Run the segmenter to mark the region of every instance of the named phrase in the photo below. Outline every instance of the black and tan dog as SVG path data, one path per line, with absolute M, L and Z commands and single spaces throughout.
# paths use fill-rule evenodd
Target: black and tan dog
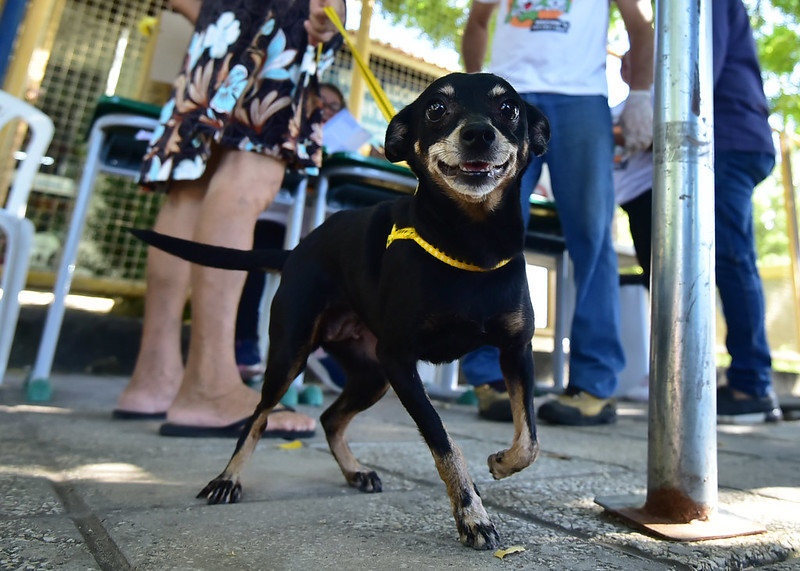
M 137 232 L 145 241 L 195 262 L 233 269 L 281 269 L 282 279 L 271 309 L 270 344 L 262 398 L 224 471 L 198 494 L 212 503 L 237 502 L 241 496 L 240 474 L 267 424 L 268 415 L 303 367 L 311 351 L 322 345 L 347 372 L 347 383 L 339 398 L 320 416 L 330 448 L 348 483 L 364 492 L 381 492 L 380 476 L 357 461 L 345 440 L 345 430 L 354 416 L 377 402 L 391 386 L 416 423 L 431 451 L 448 492 L 461 542 L 477 549 L 493 549 L 500 543 L 457 445 L 452 441 L 430 401 L 417 372 L 417 361 L 450 362 L 485 344 L 500 348 L 501 365 L 511 399 L 515 428 L 512 446 L 488 457 L 489 470 L 496 479 L 507 477 L 531 465 L 539 452 L 533 413 L 534 368 L 531 347 L 534 323 L 523 254 L 524 229 L 520 202 L 520 178 L 531 153 L 543 154 L 549 135 L 549 123 L 537 109 L 523 101 L 507 82 L 490 74 L 452 74 L 437 80 L 390 122 L 385 141 L 386 157 L 394 162 L 406 160 L 420 181 L 416 194 L 363 209 L 337 212 L 290 251 L 240 251 L 185 242 L 149 232 Z

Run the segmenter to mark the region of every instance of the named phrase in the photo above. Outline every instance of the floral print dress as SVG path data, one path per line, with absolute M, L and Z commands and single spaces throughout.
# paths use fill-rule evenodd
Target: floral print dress
M 198 180 L 205 171 L 214 142 L 226 147 L 268 155 L 284 162 L 293 170 L 314 175 L 322 160 L 322 118 L 317 77 L 320 71 L 332 63 L 335 51 L 342 43 L 339 35 L 319 49 L 309 45 L 303 23 L 309 16 L 309 0 L 204 0 L 181 73 L 173 84 L 172 94 L 161 112 L 160 124 L 153 135 L 142 165 L 140 183 L 152 188 L 164 188 L 172 180 Z

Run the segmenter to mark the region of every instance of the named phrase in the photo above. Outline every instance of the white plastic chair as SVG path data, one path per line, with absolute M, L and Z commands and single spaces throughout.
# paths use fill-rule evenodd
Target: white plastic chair
M 5 236 L 3 273 L 1 285 L 3 294 L 0 300 L 0 385 L 4 379 L 20 310 L 18 297 L 25 284 L 34 234 L 34 224 L 25 217 L 28 199 L 35 175 L 39 169 L 43 157 L 53 137 L 54 127 L 50 118 L 32 106 L 0 90 L 0 129 L 11 122 L 18 119 L 25 123 L 31 135 L 16 173 L 5 205 L 0 211 L 0 226 Z
M 138 164 L 134 167 L 116 164 L 112 157 L 104 156 L 110 133 L 116 129 L 131 129 L 141 133 L 141 137 L 149 137 L 158 124 L 157 119 L 125 113 L 104 115 L 94 121 L 89 138 L 87 156 L 74 202 L 67 234 L 62 252 L 53 292 L 55 297 L 48 310 L 35 362 L 27 380 L 26 389 L 27 400 L 34 402 L 45 402 L 50 399 L 52 391 L 50 376 L 62 324 L 66 309 L 66 298 L 69 293 L 75 269 L 77 254 L 97 176 L 102 172 L 131 177 L 138 175 Z

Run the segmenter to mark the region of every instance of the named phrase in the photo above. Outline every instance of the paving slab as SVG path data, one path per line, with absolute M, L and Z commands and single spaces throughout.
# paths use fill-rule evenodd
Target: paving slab
M 97 562 L 71 519 L 62 515 L 60 516 L 14 518 L 0 517 L 0 569 L 28 570 L 33 571 L 55 569 L 99 569 Z
M 33 405 L 22 401 L 22 374 L 14 373 L 0 387 L 0 569 L 289 569 L 450 569 L 657 570 L 798 569 L 800 561 L 800 421 L 756 426 L 720 426 L 718 433 L 720 509 L 767 526 L 766 534 L 702 542 L 667 542 L 633 528 L 595 504 L 596 497 L 647 493 L 647 406 L 640 403 L 622 403 L 618 424 L 599 427 L 539 426 L 543 454 L 532 467 L 503 481 L 493 481 L 486 463 L 487 456 L 511 444 L 512 425 L 479 420 L 474 408 L 450 403 L 436 405 L 455 441 L 461 448 L 504 547 L 521 546 L 525 550 L 501 558 L 460 546 L 445 490 L 429 451 L 393 393 L 354 420 L 348 432 L 354 454 L 365 464 L 378 471 L 385 486 L 382 494 L 363 494 L 347 486 L 320 432 L 297 449 L 282 449 L 279 440 L 263 439 L 243 474 L 244 496 L 239 505 L 210 506 L 193 496 L 223 468 L 234 448 L 234 440 L 165 438 L 157 435 L 159 422 L 112 422 L 110 412 L 127 379 L 74 374 L 54 376 L 53 402 Z M 300 406 L 301 411 L 317 416 L 322 409 Z

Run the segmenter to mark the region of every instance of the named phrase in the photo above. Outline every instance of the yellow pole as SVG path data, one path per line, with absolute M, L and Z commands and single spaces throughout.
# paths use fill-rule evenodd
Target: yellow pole
M 360 27 L 357 33 L 355 45 L 365 62 L 369 65 L 371 46 L 369 32 L 374 3 L 374 0 L 362 0 L 361 21 Z M 366 85 L 362 76 L 359 72 L 354 63 L 352 73 L 351 87 L 349 96 L 348 109 L 356 119 L 360 121 L 364 98 L 366 91 Z
M 784 190 L 784 205 L 786 212 L 787 227 L 790 243 L 790 255 L 794 295 L 795 325 L 797 346 L 800 350 L 800 242 L 798 238 L 798 229 L 797 208 L 791 166 L 790 146 L 786 132 L 782 131 L 779 135 L 781 153 L 782 175 Z
M 65 0 L 30 0 L 22 26 L 22 32 L 18 40 L 3 83 L 3 90 L 16 97 L 29 101 L 36 99 L 54 40 L 57 26 L 65 4 Z M 0 137 L 0 176 L 0 188 L 7 189 L 13 173 L 14 163 L 11 151 L 20 147 L 24 138 L 25 130 L 20 124 L 13 128 L 5 129 Z M 5 202 L 7 191 L 0 191 L 0 206 Z
M 56 28 L 65 4 L 64 0 L 30 0 L 22 27 L 22 33 L 19 39 L 12 59 L 9 66 L 3 86 L 3 90 L 17 97 L 29 100 L 33 99 L 37 96 L 42 77 L 55 36 Z

